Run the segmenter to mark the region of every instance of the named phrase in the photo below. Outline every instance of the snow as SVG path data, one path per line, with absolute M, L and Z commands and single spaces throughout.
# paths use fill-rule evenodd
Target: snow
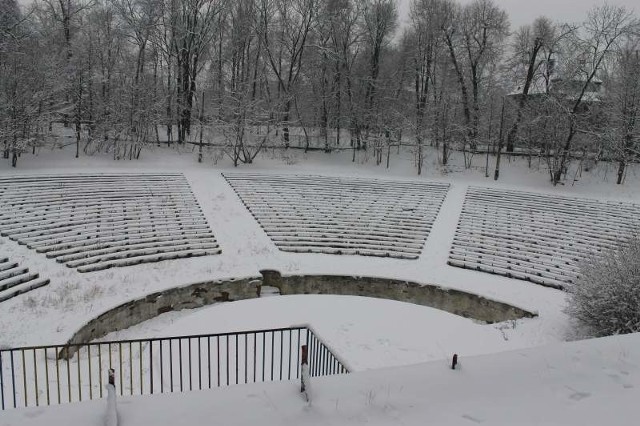
M 118 412 L 122 425 L 202 425 L 210 423 L 272 426 L 285 424 L 308 425 L 386 425 L 393 424 L 466 426 L 476 424 L 505 425 L 580 425 L 614 424 L 618 426 L 635 425 L 640 412 L 638 404 L 640 373 L 640 334 L 634 334 L 475 357 L 461 356 L 459 369 L 451 370 L 448 363 L 440 361 L 399 368 L 381 369 L 345 375 L 312 379 L 313 395 L 312 405 L 308 405 L 300 393 L 300 383 L 288 382 L 236 386 L 224 389 L 147 397 L 123 397 L 118 400 Z M 5 411 L 0 417 L 0 425 L 43 426 L 65 426 L 69 425 L 102 426 L 105 400 L 51 407 Z
M 111 333 L 100 340 L 122 340 L 139 338 L 207 334 L 259 329 L 278 328 L 302 324 L 310 324 L 323 341 L 339 356 L 345 361 L 351 371 L 413 364 L 427 361 L 448 359 L 456 352 L 472 355 L 491 353 L 530 346 L 541 343 L 532 326 L 536 319 L 526 319 L 490 325 L 477 323 L 472 320 L 432 308 L 389 300 L 349 296 L 312 295 L 294 295 L 254 299 L 220 304 L 195 310 L 167 313 L 128 329 Z
M 106 385 L 107 393 L 107 400 L 105 412 L 104 417 L 104 426 L 118 426 L 118 420 L 117 399 L 115 386 L 110 383 Z
M 185 175 L 223 252 L 219 255 L 138 265 L 83 274 L 5 238 L 0 238 L 0 254 L 52 280 L 48 286 L 0 303 L 0 347 L 65 343 L 83 323 L 122 303 L 164 289 L 202 281 L 257 276 L 260 269 L 276 269 L 286 274 L 326 274 L 385 277 L 424 283 L 470 292 L 538 312 L 538 318 L 488 326 L 425 307 L 359 298 L 289 296 L 218 305 L 195 311 L 168 314 L 126 332 L 140 336 L 205 333 L 310 323 L 339 355 L 345 357 L 358 373 L 349 376 L 318 379 L 313 381 L 314 399 L 310 408 L 299 394 L 299 383 L 264 384 L 180 395 L 120 399 L 117 406 L 124 424 L 202 424 L 223 418 L 225 424 L 377 424 L 592 424 L 611 423 L 610 413 L 619 411 L 614 424 L 628 424 L 638 414 L 637 399 L 639 336 L 630 336 L 558 345 L 570 336 L 571 326 L 564 312 L 565 293 L 517 280 L 447 266 L 446 262 L 468 186 L 473 185 L 551 194 L 637 202 L 640 198 L 640 186 L 636 184 L 638 168 L 630 169 L 626 186 L 612 184 L 613 168 L 603 164 L 563 187 L 550 187 L 544 168 L 527 168 L 526 158 L 505 159 L 499 183 L 484 178 L 484 167 L 461 172 L 462 157 L 454 157 L 447 173 L 437 166 L 434 152 L 428 157 L 424 176 L 416 177 L 408 152 L 393 156 L 389 170 L 365 162 L 360 152 L 356 163 L 351 163 L 351 152 L 327 154 L 291 151 L 284 161 L 269 151 L 257 158 L 256 163 L 241 170 L 282 175 L 308 174 L 449 183 L 450 187 L 419 259 L 409 260 L 279 252 L 220 174 L 234 170 L 227 162 L 197 164 L 193 153 L 155 149 L 144 152 L 142 160 L 114 162 L 108 155 L 73 159 L 69 151 L 41 152 L 39 156 L 22 156 L 17 170 L 0 161 L 0 176 L 73 173 L 176 172 Z M 0 425 L 103 424 L 104 400 L 45 409 L 12 410 L 0 413 Z M 451 371 L 447 366 L 453 352 L 460 353 L 460 371 Z M 484 157 L 477 156 L 474 163 L 484 166 Z M 406 367 L 377 370 L 370 369 L 402 365 Z M 519 349 L 548 344 L 552 346 L 525 350 Z M 406 364 L 433 362 L 410 367 Z
M 419 260 L 386 259 L 351 256 L 288 253 L 279 251 L 244 206 L 219 172 L 231 171 L 226 165 L 212 166 L 194 162 L 192 155 L 157 149 L 138 162 L 115 162 L 107 157 L 82 157 L 76 161 L 58 151 L 21 159 L 19 174 L 75 173 L 180 172 L 185 175 L 222 250 L 221 255 L 152 263 L 81 274 L 12 241 L 0 238 L 0 252 L 52 280 L 48 286 L 0 304 L 0 326 L 4 331 L 2 338 L 7 345 L 56 344 L 67 341 L 82 324 L 109 309 L 127 301 L 160 290 L 209 280 L 257 276 L 260 269 L 278 269 L 284 274 L 327 274 L 369 276 L 400 279 L 458 289 L 509 303 L 541 314 L 539 320 L 532 322 L 532 333 L 540 336 L 533 341 L 542 343 L 564 339 L 567 329 L 566 317 L 561 311 L 564 304 L 564 293 L 536 287 L 528 283 L 447 266 L 446 262 L 467 187 L 481 178 L 473 171 L 442 176 L 434 167 L 429 167 L 430 176 L 416 178 L 404 153 L 392 160 L 392 170 L 381 169 L 370 164 L 350 163 L 350 153 L 332 154 L 316 153 L 292 166 L 283 166 L 280 159 L 271 159 L 269 152 L 246 171 L 285 174 L 320 174 L 330 176 L 353 176 L 395 179 L 402 181 L 423 180 L 452 183 Z M 544 173 L 525 172 L 530 177 L 523 176 L 521 166 L 510 168 L 506 161 L 505 180 L 526 181 L 538 190 L 560 192 L 548 186 Z M 616 187 L 607 194 L 619 198 L 638 197 L 631 184 L 621 188 Z M 576 192 L 593 192 L 604 186 L 594 185 L 588 188 L 580 186 L 570 188 Z M 13 170 L 0 163 L 0 175 L 15 174 Z M 292 155 L 304 155 L 296 150 Z M 481 181 L 492 186 L 492 181 Z M 502 187 L 513 187 L 499 182 Z

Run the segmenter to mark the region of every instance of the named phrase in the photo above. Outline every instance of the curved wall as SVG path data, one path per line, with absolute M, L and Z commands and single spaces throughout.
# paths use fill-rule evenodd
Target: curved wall
M 80 328 L 67 344 L 81 344 L 104 336 L 111 332 L 124 329 L 153 318 L 165 312 L 196 308 L 220 302 L 235 301 L 259 297 L 262 285 L 279 288 L 281 295 L 308 294 L 324 294 L 361 296 L 387 299 L 412 303 L 435 308 L 465 317 L 489 323 L 537 316 L 537 314 L 505 303 L 492 300 L 470 293 L 407 281 L 373 277 L 318 275 L 305 275 L 283 276 L 276 270 L 262 270 L 262 277 L 254 277 L 204 282 L 157 292 L 125 303 L 103 313 Z M 72 356 L 77 349 L 71 346 L 69 352 L 60 352 L 59 357 Z

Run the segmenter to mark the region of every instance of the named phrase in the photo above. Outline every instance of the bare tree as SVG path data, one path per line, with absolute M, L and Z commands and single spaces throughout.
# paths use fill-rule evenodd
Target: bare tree
M 568 123 L 568 128 L 564 142 L 559 154 L 557 165 L 553 171 L 552 182 L 557 185 L 567 167 L 574 139 L 579 130 L 578 122 L 585 110 L 586 95 L 593 84 L 594 80 L 607 59 L 625 36 L 629 35 L 638 29 L 638 23 L 631 13 L 622 7 L 604 5 L 592 9 L 581 31 L 573 32 L 567 48 L 578 54 L 573 56 L 565 67 L 565 80 L 581 82 L 577 87 L 560 88 L 560 93 L 565 97 L 571 97 L 570 105 L 566 109 L 566 119 Z
M 508 34 L 509 24 L 507 14 L 491 0 L 476 0 L 462 8 L 458 8 L 454 3 L 449 6 L 449 18 L 443 28 L 445 40 L 447 44 L 460 87 L 465 123 L 467 130 L 467 137 L 472 146 L 475 146 L 478 135 L 480 116 L 481 90 L 488 64 L 498 59 L 501 55 L 503 42 Z
M 634 158 L 640 157 L 640 78 L 640 38 L 635 34 L 617 53 L 608 81 L 605 103 L 608 124 L 605 136 L 609 143 L 609 148 L 613 153 L 614 158 L 618 160 L 617 184 L 623 183 L 627 166 Z
M 316 15 L 317 2 L 313 0 L 260 0 L 259 22 L 256 27 L 262 40 L 266 57 L 277 82 L 277 88 L 281 105 L 281 115 L 280 120 L 283 125 L 283 138 L 285 147 L 289 148 L 290 138 L 290 121 L 292 109 L 295 102 L 297 85 L 303 68 L 303 60 L 308 38 Z
M 169 24 L 170 30 L 169 38 L 171 48 L 170 52 L 175 59 L 176 69 L 176 91 L 178 114 L 178 143 L 184 143 L 190 132 L 194 97 L 197 89 L 197 77 L 203 66 L 203 55 L 208 51 L 210 42 L 216 34 L 215 27 L 218 22 L 218 16 L 226 5 L 226 0 L 170 0 L 168 9 L 169 17 L 165 25 Z

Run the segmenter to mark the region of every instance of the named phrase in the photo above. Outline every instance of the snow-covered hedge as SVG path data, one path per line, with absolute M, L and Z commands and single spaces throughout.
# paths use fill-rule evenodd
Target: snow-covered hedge
M 631 333 L 640 331 L 640 238 L 636 236 L 630 240 L 628 245 L 595 257 L 582 266 L 579 280 L 568 289 L 569 294 L 567 312 L 582 325 L 587 327 L 588 331 L 595 336 L 602 336 Z

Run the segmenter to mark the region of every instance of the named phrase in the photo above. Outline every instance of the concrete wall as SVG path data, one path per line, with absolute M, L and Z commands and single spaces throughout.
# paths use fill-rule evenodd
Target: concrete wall
M 465 292 L 405 281 L 384 278 L 322 275 L 308 275 L 282 276 L 277 270 L 262 270 L 262 277 L 254 277 L 207 282 L 169 289 L 151 294 L 143 298 L 130 301 L 114 308 L 91 320 L 79 329 L 67 344 L 88 342 L 104 336 L 111 332 L 127 328 L 153 318 L 165 312 L 197 308 L 215 303 L 249 299 L 259 297 L 262 285 L 278 288 L 281 295 L 300 294 L 325 294 L 362 296 L 380 298 L 412 303 L 431 307 L 469 318 L 491 323 L 536 316 L 536 314 L 510 305 Z M 76 350 L 73 346 L 68 352 L 60 352 L 59 357 L 66 357 L 73 354 Z
M 260 286 L 262 281 L 261 277 L 251 277 L 240 279 L 232 279 L 225 281 L 213 281 L 194 284 L 182 287 L 178 287 L 150 294 L 142 298 L 129 301 L 110 310 L 91 320 L 77 331 L 69 341 L 68 344 L 89 342 L 115 331 L 125 329 L 155 317 L 166 312 L 197 308 L 219 302 L 225 302 L 248 299 L 259 297 Z M 77 348 L 70 348 L 69 353 L 61 352 L 58 356 L 62 358 L 74 354 Z
M 297 294 L 328 294 L 361 296 L 387 299 L 417 304 L 431 307 L 469 318 L 491 323 L 536 316 L 536 314 L 514 306 L 457 290 L 447 289 L 432 285 L 425 285 L 412 282 L 384 278 L 344 276 L 318 275 L 283 276 L 277 271 L 263 270 L 263 285 L 277 287 L 282 295 Z

